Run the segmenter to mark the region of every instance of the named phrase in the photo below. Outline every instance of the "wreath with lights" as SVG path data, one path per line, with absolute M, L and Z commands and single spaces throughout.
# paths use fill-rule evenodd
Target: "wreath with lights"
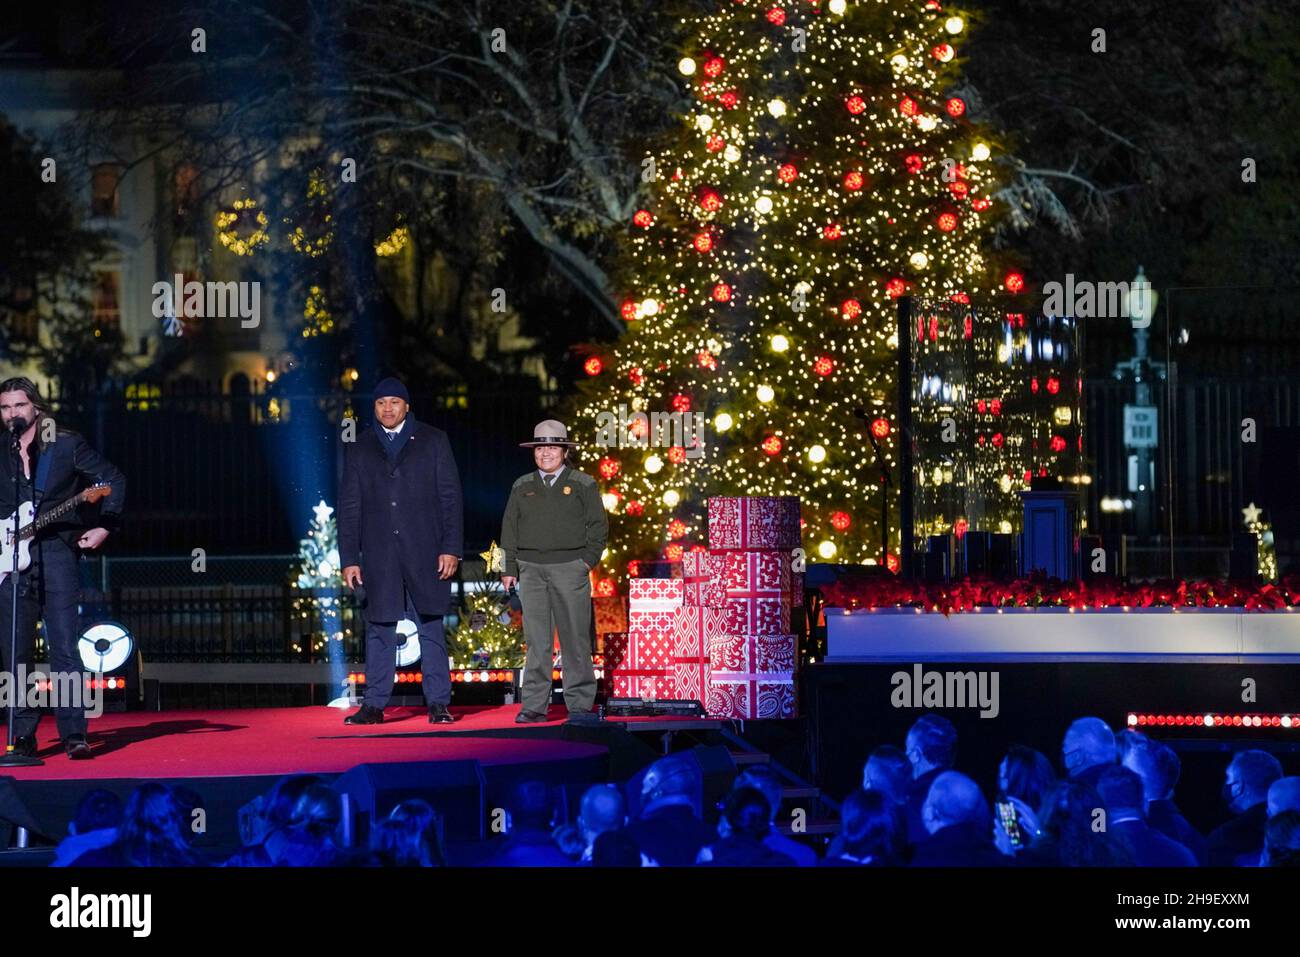
M 270 241 L 267 230 L 268 218 L 255 199 L 238 199 L 229 208 L 220 210 L 215 218 L 218 239 L 224 247 L 239 256 L 250 256 L 260 247 Z

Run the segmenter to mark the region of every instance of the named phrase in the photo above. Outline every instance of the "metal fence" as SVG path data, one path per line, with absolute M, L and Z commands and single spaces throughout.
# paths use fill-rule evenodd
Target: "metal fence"
M 112 545 L 116 555 L 187 554 L 198 546 L 210 553 L 292 551 L 309 526 L 312 508 L 321 498 L 334 505 L 342 460 L 341 423 L 349 411 L 363 429 L 371 419 L 370 396 L 279 394 L 268 391 L 231 394 L 192 386 L 159 387 L 142 385 L 107 394 L 64 395 L 52 403 L 58 421 L 79 430 L 126 475 L 128 484 L 127 523 Z M 466 544 L 481 547 L 499 535 L 499 522 L 511 482 L 530 465 L 517 445 L 559 400 L 554 394 L 533 391 L 426 393 L 412 390 L 412 414 L 447 431 L 465 489 Z

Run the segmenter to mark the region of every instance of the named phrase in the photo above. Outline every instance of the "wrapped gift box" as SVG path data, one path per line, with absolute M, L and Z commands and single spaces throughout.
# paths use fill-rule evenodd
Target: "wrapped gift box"
M 725 609 L 715 607 L 684 605 L 675 616 L 674 668 L 675 694 L 678 699 L 705 702 L 710 682 L 710 645 L 713 638 L 723 636 L 726 631 Z
M 711 716 L 742 718 L 793 718 L 797 712 L 794 685 L 797 639 L 793 634 L 765 635 L 729 634 L 712 638 L 710 645 L 710 684 L 706 709 Z
M 778 636 L 791 632 L 791 606 L 786 595 L 778 597 L 754 598 L 728 598 L 725 607 L 725 631 L 731 635 Z
M 797 717 L 797 707 L 794 682 L 793 674 L 785 676 L 767 675 L 752 675 L 745 679 L 738 679 L 733 676 L 714 676 L 710 686 L 706 709 L 709 716 L 718 717 L 755 719 L 787 719 Z
M 711 550 L 741 550 L 772 549 L 789 551 L 800 546 L 800 507 L 798 497 L 791 496 L 775 497 L 713 497 L 708 500 L 708 542 Z
M 673 699 L 676 695 L 673 676 L 675 635 L 672 612 L 643 612 L 631 611 L 629 615 L 631 622 L 628 633 L 606 635 L 604 646 L 605 669 L 610 683 L 610 694 L 619 697 L 633 697 Z
M 792 607 L 802 607 L 804 598 L 804 593 L 805 581 L 803 572 L 791 572 L 791 603 Z
M 627 608 L 622 596 L 614 595 L 597 597 L 593 599 L 593 606 L 595 626 L 595 631 L 598 636 L 610 633 L 626 632 L 628 628 Z
M 706 551 L 688 552 L 683 558 L 683 578 L 685 590 L 684 601 L 685 605 L 720 607 L 724 605 L 726 596 L 725 587 L 727 556 L 733 553 L 713 553 Z
M 792 589 L 791 557 L 782 551 L 731 551 L 719 553 L 723 563 L 721 581 L 727 598 L 783 598 L 790 601 Z
M 795 670 L 797 636 L 793 634 L 755 635 L 728 633 L 711 637 L 709 648 L 711 670 L 715 679 L 722 673 L 759 673 L 788 674 Z
M 657 611 L 671 611 L 682 605 L 685 595 L 683 582 L 681 578 L 660 579 L 656 578 L 634 578 L 629 581 L 629 613 L 640 611 L 652 612 Z

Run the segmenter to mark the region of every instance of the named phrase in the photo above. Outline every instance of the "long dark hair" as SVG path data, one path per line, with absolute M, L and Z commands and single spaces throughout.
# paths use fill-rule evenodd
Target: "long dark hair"
M 201 863 L 193 853 L 185 836 L 186 821 L 180 804 L 170 788 L 163 784 L 151 782 L 138 786 L 129 798 L 113 845 L 129 866 L 193 866 Z
M 34 439 L 37 444 L 38 451 L 43 451 L 45 447 L 43 439 L 43 419 L 52 418 L 49 408 L 42 397 L 36 384 L 30 379 L 26 377 L 11 377 L 0 382 L 0 394 L 16 391 L 22 392 L 36 409 L 36 416 L 35 423 L 37 427 Z

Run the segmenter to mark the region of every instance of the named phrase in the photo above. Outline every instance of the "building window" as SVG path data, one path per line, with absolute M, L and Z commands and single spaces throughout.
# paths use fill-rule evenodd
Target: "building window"
M 120 273 L 116 271 L 96 271 L 92 284 L 92 323 L 99 328 L 120 326 Z
M 100 164 L 93 167 L 91 189 L 91 213 L 93 217 L 104 217 L 115 218 L 120 215 L 119 185 L 122 173 L 122 167 L 116 164 Z

